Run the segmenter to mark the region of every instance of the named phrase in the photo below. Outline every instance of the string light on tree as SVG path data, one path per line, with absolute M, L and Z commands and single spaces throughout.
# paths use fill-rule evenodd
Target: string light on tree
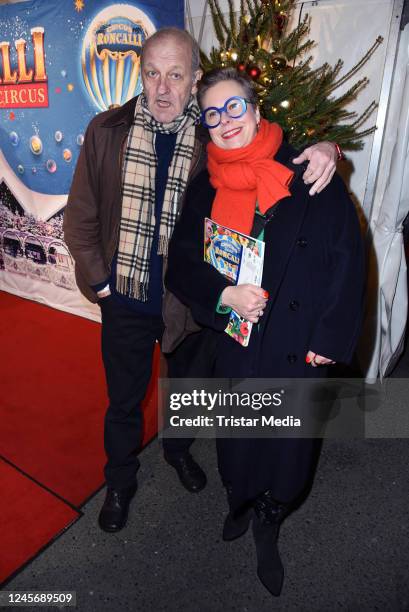
M 280 102 L 280 105 L 283 109 L 288 110 L 291 106 L 291 101 L 286 99 Z

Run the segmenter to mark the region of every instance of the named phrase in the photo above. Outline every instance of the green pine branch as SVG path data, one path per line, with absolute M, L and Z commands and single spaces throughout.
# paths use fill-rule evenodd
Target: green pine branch
M 255 87 L 259 97 L 261 113 L 269 120 L 278 122 L 286 133 L 290 142 L 299 148 L 320 139 L 334 140 L 342 144 L 344 149 L 356 150 L 363 147 L 362 138 L 374 131 L 375 127 L 359 130 L 378 106 L 373 102 L 358 116 L 356 112 L 349 111 L 347 107 L 357 97 L 369 81 L 366 77 L 360 78 L 341 95 L 335 96 L 336 90 L 355 77 L 360 69 L 367 63 L 383 40 L 380 36 L 363 57 L 345 74 L 340 76 L 344 63 L 340 58 L 333 67 L 326 63 L 312 70 L 311 65 L 312 57 L 307 55 L 315 43 L 307 38 L 310 28 L 310 18 L 308 14 L 291 32 L 287 31 L 291 10 L 295 7 L 296 0 L 272 0 L 268 3 L 261 0 L 240 0 L 240 16 L 235 15 L 233 0 L 228 0 L 228 19 L 223 15 L 218 0 L 208 0 L 218 46 L 212 47 L 209 56 L 201 52 L 202 67 L 206 70 L 223 65 L 238 67 L 239 63 L 259 71 L 259 75 L 255 80 Z M 230 49 L 237 50 L 238 58 L 234 61 L 229 54 Z

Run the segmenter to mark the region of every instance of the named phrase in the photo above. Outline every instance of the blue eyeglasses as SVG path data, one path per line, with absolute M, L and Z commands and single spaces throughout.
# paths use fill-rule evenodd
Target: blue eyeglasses
M 216 107 L 209 107 L 203 110 L 201 114 L 201 118 L 203 125 L 209 129 L 215 128 L 220 124 L 222 112 L 225 112 L 230 118 L 237 119 L 243 116 L 247 110 L 247 103 L 251 102 L 240 96 L 233 96 L 226 101 L 223 107 L 218 108 Z

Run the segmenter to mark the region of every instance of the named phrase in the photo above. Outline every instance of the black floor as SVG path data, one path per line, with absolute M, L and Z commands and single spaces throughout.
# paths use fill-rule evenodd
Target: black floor
M 221 527 L 226 510 L 225 498 L 217 473 L 213 441 L 197 440 L 193 447 L 195 456 L 206 469 L 209 481 L 207 488 L 197 496 L 187 493 L 180 486 L 171 468 L 163 461 L 157 439 L 142 452 L 138 494 L 134 499 L 127 528 L 116 535 L 103 534 L 97 527 L 96 518 L 104 496 L 103 490 L 83 508 L 85 515 L 6 586 L 6 590 L 72 590 L 77 592 L 77 609 L 82 612 L 163 611 L 235 611 L 250 612 L 274 610 L 293 611 L 409 611 L 409 439 L 369 439 L 351 441 L 331 440 L 325 441 L 312 492 L 302 507 L 287 519 L 281 530 L 280 547 L 286 570 L 285 584 L 280 599 L 272 598 L 259 583 L 255 574 L 255 552 L 250 532 L 233 544 L 221 541 Z M 407 351 L 393 375 L 409 379 L 409 355 Z

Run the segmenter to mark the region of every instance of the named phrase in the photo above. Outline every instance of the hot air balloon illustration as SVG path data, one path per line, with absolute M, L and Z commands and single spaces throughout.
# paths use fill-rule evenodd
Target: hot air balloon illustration
M 103 9 L 92 21 L 83 40 L 81 59 L 83 77 L 86 89 L 96 106 L 101 110 L 106 110 L 111 107 L 121 105 L 142 91 L 140 72 L 140 56 L 141 48 L 146 38 L 155 32 L 155 27 L 148 17 L 139 9 L 134 6 L 126 4 L 116 4 Z

